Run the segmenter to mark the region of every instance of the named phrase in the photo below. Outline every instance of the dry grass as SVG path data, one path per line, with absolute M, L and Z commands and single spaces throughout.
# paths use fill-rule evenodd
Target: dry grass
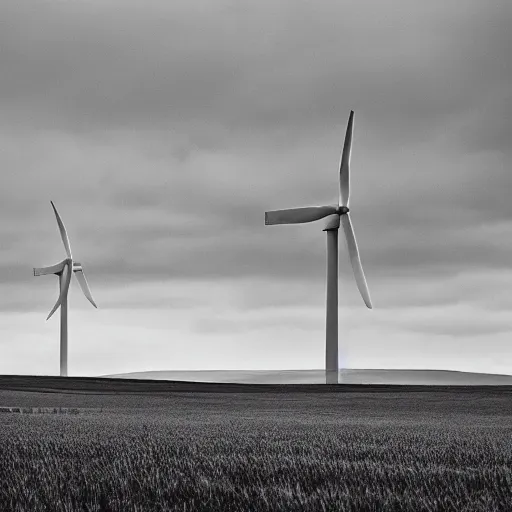
M 158 398 L 158 406 L 151 406 L 152 397 L 135 398 L 137 409 L 111 407 L 108 413 L 83 412 L 77 415 L 0 414 L 0 511 L 57 511 L 71 510 L 104 511 L 361 511 L 512 511 L 512 431 L 510 399 L 427 394 L 365 396 L 361 393 L 350 396 L 292 395 L 287 396 L 193 395 Z M 73 406 L 79 405 L 75 396 Z

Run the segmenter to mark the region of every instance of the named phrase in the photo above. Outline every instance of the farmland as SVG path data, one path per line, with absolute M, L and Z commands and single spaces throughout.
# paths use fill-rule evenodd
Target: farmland
M 512 388 L 422 388 L 385 386 L 277 387 L 202 385 L 195 389 L 193 383 L 106 383 L 100 380 L 25 378 L 0 378 L 0 406 L 26 408 L 67 408 L 74 414 L 0 412 L 0 510 L 197 511 L 256 511 L 303 510 L 392 511 L 396 510 L 512 511 Z

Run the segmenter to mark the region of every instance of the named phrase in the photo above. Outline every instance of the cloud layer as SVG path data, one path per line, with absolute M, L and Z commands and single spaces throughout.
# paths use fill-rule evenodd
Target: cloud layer
M 95 311 L 73 290 L 70 333 L 76 351 L 69 368 L 87 374 L 156 369 L 323 367 L 325 243 L 322 222 L 297 226 L 264 227 L 264 210 L 336 202 L 338 164 L 348 112 L 355 109 L 351 210 L 365 270 L 376 310 L 366 311 L 357 292 L 343 244 L 340 253 L 340 346 L 344 365 L 359 367 L 428 367 L 508 373 L 512 351 L 503 341 L 512 328 L 506 318 L 512 249 L 511 162 L 511 9 L 507 2 L 436 2 L 413 6 L 404 0 L 390 6 L 375 2 L 149 2 L 84 0 L 4 3 L 0 6 L 1 68 L 0 177 L 0 314 L 5 363 L 0 363 L 0 373 L 55 372 L 58 364 L 57 321 L 44 325 L 44 318 L 56 298 L 56 277 L 32 278 L 32 267 L 58 262 L 64 255 L 49 202 L 53 198 L 68 229 L 75 258 L 83 263 L 100 310 Z M 39 343 L 29 363 L 25 357 Z

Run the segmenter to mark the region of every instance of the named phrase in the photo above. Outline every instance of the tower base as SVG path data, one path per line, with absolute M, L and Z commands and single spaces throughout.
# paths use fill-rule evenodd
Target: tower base
M 339 373 L 338 371 L 330 370 L 326 370 L 325 372 L 326 380 L 326 384 L 339 384 Z

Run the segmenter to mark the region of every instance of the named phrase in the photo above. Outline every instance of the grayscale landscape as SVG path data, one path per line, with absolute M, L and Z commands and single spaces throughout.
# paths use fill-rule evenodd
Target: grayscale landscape
M 0 512 L 512 512 L 512 2 L 508 0 L 357 1 L 235 0 L 0 0 Z

